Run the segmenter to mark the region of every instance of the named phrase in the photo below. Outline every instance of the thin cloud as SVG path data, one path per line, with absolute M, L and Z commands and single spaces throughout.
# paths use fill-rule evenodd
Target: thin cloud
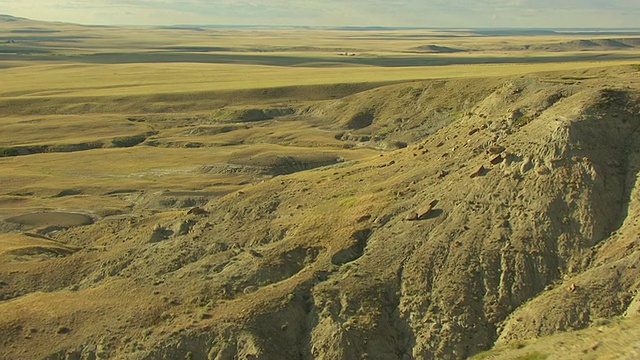
M 640 5 L 637 0 L 563 0 L 460 0 L 456 1 L 434 0 L 383 1 L 379 0 L 354 0 L 346 2 L 339 0 L 308 0 L 303 2 L 295 0 L 57 0 L 1 0 L 0 13 L 37 19 L 99 24 L 215 24 L 316 25 L 363 25 L 467 27 L 501 26 L 512 27 L 638 27 L 637 19 L 640 14 Z

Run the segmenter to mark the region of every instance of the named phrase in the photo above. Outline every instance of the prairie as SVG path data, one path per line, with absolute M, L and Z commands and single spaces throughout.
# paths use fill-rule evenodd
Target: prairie
M 570 350 L 573 356 L 631 356 L 636 350 L 632 336 L 621 336 L 625 329 L 636 332 L 638 305 L 637 179 L 640 124 L 640 31 L 606 32 L 348 28 L 97 27 L 0 17 L 0 356 L 4 359 L 45 358 L 190 359 L 264 358 L 482 358 L 561 358 Z

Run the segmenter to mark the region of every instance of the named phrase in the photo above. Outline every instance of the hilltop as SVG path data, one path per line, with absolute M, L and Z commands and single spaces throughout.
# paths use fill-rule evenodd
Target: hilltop
M 23 19 L 12 16 L 8 15 L 0 14 L 0 21 L 12 22 L 15 21 L 21 20 Z

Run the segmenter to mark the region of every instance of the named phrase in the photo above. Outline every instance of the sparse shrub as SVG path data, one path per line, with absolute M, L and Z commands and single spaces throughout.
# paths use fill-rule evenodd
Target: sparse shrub
M 132 136 L 118 137 L 112 140 L 112 145 L 115 147 L 132 147 L 141 143 L 145 141 L 146 139 L 146 135 L 136 135 Z
M 103 147 L 103 143 L 98 141 L 91 142 L 76 144 L 64 144 L 54 145 L 48 148 L 48 152 L 72 152 L 81 151 L 100 148 Z
M 57 334 L 69 334 L 71 331 L 71 329 L 67 327 L 63 326 L 62 326 L 57 329 Z
M 371 110 L 365 110 L 367 111 L 362 111 L 354 115 L 347 124 L 348 128 L 353 129 L 359 129 L 367 127 L 373 124 L 375 116 L 374 112 Z
M 408 143 L 403 141 L 393 141 L 391 145 L 396 148 L 398 149 L 402 149 L 408 147 Z
M 186 148 L 199 148 L 204 147 L 204 144 L 199 142 L 187 142 L 189 143 L 185 143 L 184 146 Z
M 517 127 L 521 127 L 526 125 L 532 121 L 533 119 L 533 117 L 524 115 L 517 118 L 513 121 L 513 125 Z
M 35 145 L 33 146 L 25 146 L 10 148 L 0 148 L 0 157 L 5 157 L 25 155 L 42 153 L 48 151 L 48 147 L 46 145 L 42 146 Z
M 0 157 L 4 157 L 17 156 L 19 153 L 17 149 L 13 148 L 0 148 Z
M 157 131 L 152 131 L 143 134 L 135 135 L 131 136 L 117 137 L 112 140 L 112 146 L 117 147 L 132 147 L 141 143 L 145 141 L 149 137 L 158 133 Z

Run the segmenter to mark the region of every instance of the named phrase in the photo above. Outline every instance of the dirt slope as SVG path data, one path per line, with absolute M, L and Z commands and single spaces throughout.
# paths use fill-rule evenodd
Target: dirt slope
M 68 251 L 58 256 L 17 259 L 0 248 L 4 261 L 0 271 L 1 358 L 236 359 L 355 359 L 465 358 L 494 347 L 590 326 L 597 320 L 626 316 L 634 319 L 638 312 L 639 206 L 636 181 L 640 167 L 640 71 L 629 67 L 578 74 L 540 74 L 509 79 L 476 79 L 392 85 L 305 107 L 296 113 L 301 123 L 307 121 L 336 134 L 345 145 L 379 146 L 396 141 L 407 144 L 394 151 L 381 151 L 375 156 L 267 178 L 196 207 L 148 211 L 142 207 L 80 227 L 44 229 L 47 242 L 58 242 Z M 566 82 L 563 77 L 579 75 L 587 80 Z M 7 226 L 6 233 L 19 231 Z

